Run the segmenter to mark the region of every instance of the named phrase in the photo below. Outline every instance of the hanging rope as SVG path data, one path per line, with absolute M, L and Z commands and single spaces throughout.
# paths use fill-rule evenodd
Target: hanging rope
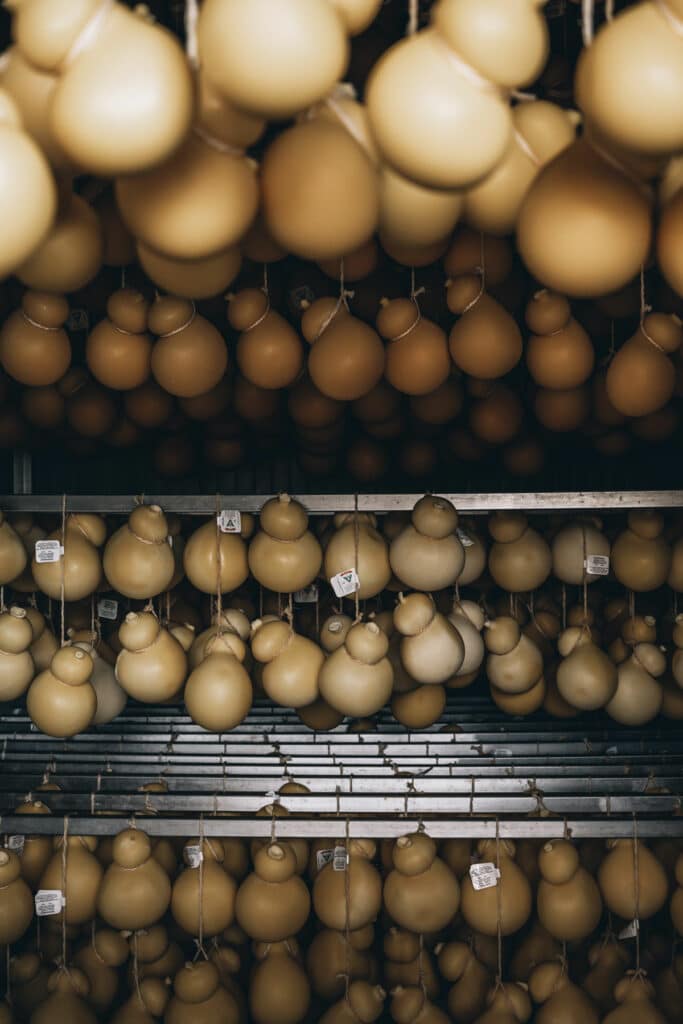
M 199 66 L 199 54 L 198 49 L 197 26 L 199 13 L 198 0 L 186 0 L 185 5 L 185 14 L 186 54 L 191 68 L 195 71 Z
M 62 494 L 61 524 L 61 536 L 60 543 L 62 551 L 60 558 L 61 573 L 60 580 L 60 624 L 61 646 L 65 646 L 65 541 L 66 519 L 66 495 Z
M 319 328 L 314 339 L 314 343 L 319 339 L 336 316 L 342 305 L 349 311 L 348 298 L 353 298 L 355 291 L 350 291 L 345 288 L 344 261 L 343 256 L 340 261 L 340 290 L 337 302 Z
M 60 969 L 68 972 L 67 963 L 67 935 L 66 912 L 67 872 L 68 826 L 70 822 L 66 814 L 64 818 L 61 857 L 61 886 L 62 890 L 61 949 L 61 960 Z
M 638 838 L 637 819 L 634 811 L 633 816 L 633 854 L 634 876 L 634 898 L 635 920 L 636 958 L 636 974 L 640 974 L 641 969 L 640 960 L 640 910 L 639 887 L 639 859 Z
M 587 48 L 591 45 L 593 40 L 594 18 L 594 0 L 582 0 L 582 33 L 583 45 Z
M 216 612 L 217 634 L 219 637 L 223 632 L 222 599 L 221 576 L 221 534 L 219 521 L 220 515 L 220 496 L 217 492 L 216 497 L 216 515 L 215 519 L 216 539 Z
M 140 985 L 138 948 L 138 933 L 137 930 L 133 932 L 133 974 L 136 991 L 140 1003 L 144 1006 Z
M 200 814 L 199 823 L 199 846 L 200 852 L 198 868 L 199 874 L 199 915 L 198 928 L 197 951 L 195 959 L 201 954 L 205 960 L 209 959 L 203 944 L 204 932 L 203 909 L 204 879 L 204 827 L 203 814 Z
M 645 285 L 645 277 L 644 266 L 641 264 L 640 273 L 640 330 L 645 339 L 658 351 L 666 355 L 666 350 L 661 347 L 649 334 L 645 326 L 646 315 L 652 311 L 652 307 L 646 302 Z
M 354 570 L 359 578 L 359 554 L 360 526 L 358 512 L 358 493 L 354 493 Z M 359 592 L 359 588 L 354 592 L 355 614 L 355 622 L 361 621 Z
M 419 0 L 409 0 L 409 18 L 406 31 L 406 36 L 412 36 L 418 31 L 419 23 Z
M 351 963 L 350 924 L 350 906 L 351 902 L 350 883 L 350 823 L 347 816 L 345 826 L 345 853 L 346 861 L 344 871 L 345 869 L 345 956 L 346 960 L 345 981 L 345 998 L 347 1003 L 349 1003 L 349 991 L 351 979 L 352 964 Z

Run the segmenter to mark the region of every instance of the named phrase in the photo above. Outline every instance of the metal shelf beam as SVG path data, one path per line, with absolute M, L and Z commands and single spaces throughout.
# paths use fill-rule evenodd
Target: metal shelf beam
M 654 490 L 647 491 L 512 492 L 496 493 L 450 493 L 445 495 L 461 513 L 480 514 L 498 510 L 519 510 L 532 512 L 555 511 L 614 511 L 638 508 L 683 508 L 683 490 Z M 409 511 L 423 494 L 358 494 L 295 494 L 311 514 L 328 514 L 357 509 L 374 512 Z M 258 512 L 268 495 L 213 495 L 144 495 L 145 502 L 159 504 L 168 512 L 191 515 L 210 515 L 215 512 L 217 503 L 223 508 L 232 508 L 242 511 Z M 67 495 L 67 510 L 71 512 L 97 512 L 105 514 L 128 514 L 138 501 L 137 496 Z M 40 513 L 61 513 L 62 495 L 42 495 L 16 494 L 0 496 L 0 506 L 4 512 L 30 511 Z

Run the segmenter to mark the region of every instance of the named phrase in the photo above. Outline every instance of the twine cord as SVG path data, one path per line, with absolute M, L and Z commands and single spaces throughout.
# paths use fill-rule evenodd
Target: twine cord
M 396 342 L 408 336 L 420 322 L 422 318 L 421 310 L 418 301 L 419 296 L 425 293 L 425 287 L 416 288 L 415 275 L 415 268 L 411 266 L 411 288 L 410 299 L 415 306 L 416 312 L 416 316 L 413 322 L 404 330 L 397 335 L 388 339 L 389 342 Z
M 140 984 L 139 966 L 138 947 L 138 934 L 137 930 L 133 932 L 133 974 L 136 991 L 140 1003 L 144 1006 Z
M 199 68 L 199 54 L 198 49 L 197 26 L 199 13 L 198 0 L 185 0 L 185 5 L 184 22 L 186 38 L 186 44 L 185 48 L 188 61 L 192 69 L 195 70 Z
M 350 902 L 351 898 L 350 887 L 350 823 L 347 816 L 345 824 L 345 859 L 346 857 L 345 872 L 345 956 L 346 960 L 345 983 L 345 998 L 348 1005 L 349 1002 L 349 991 L 351 979 L 351 973 L 352 967 L 351 963 L 350 924 Z
M 222 606 L 221 571 L 221 540 L 219 520 L 220 514 L 220 496 L 217 492 L 216 497 L 216 513 L 215 518 L 216 540 L 216 610 L 217 636 L 221 636 L 224 631 L 223 627 Z
M 358 511 L 358 493 L 354 493 L 354 569 L 359 578 L 359 553 L 360 531 L 360 525 Z M 359 592 L 359 587 L 354 593 L 355 615 L 354 623 L 360 622 L 361 618 Z
M 93 46 L 97 40 L 104 26 L 106 20 L 114 4 L 114 0 L 102 0 L 101 4 L 77 35 L 66 55 L 61 62 L 60 70 L 63 74 L 81 53 Z
M 266 298 L 266 305 L 262 314 L 250 325 L 244 329 L 243 334 L 253 330 L 265 321 L 271 311 L 268 283 L 268 267 L 265 262 L 263 265 L 263 282 L 261 289 Z
M 652 0 L 652 2 L 674 33 L 683 37 L 683 21 L 678 17 L 665 0 Z
M 659 345 L 651 336 L 648 332 L 645 326 L 645 319 L 647 315 L 653 308 L 646 303 L 645 286 L 645 277 L 644 266 L 641 264 L 640 273 L 640 330 L 644 338 L 658 351 L 666 356 L 666 350 Z
M 57 332 L 63 329 L 59 326 L 55 327 L 42 324 L 33 319 L 22 309 L 22 315 L 25 321 L 32 326 L 47 332 Z
M 61 912 L 61 959 L 60 970 L 65 970 L 68 974 L 66 950 L 67 937 L 66 932 L 67 927 L 66 920 L 66 900 L 67 884 L 68 828 L 69 821 L 68 816 L 64 816 L 61 858 L 62 905 Z
M 408 36 L 412 36 L 418 31 L 419 23 L 419 0 L 409 0 L 409 17 L 407 25 L 406 34 Z
M 200 853 L 198 869 L 199 873 L 199 885 L 198 889 L 199 901 L 198 913 L 199 915 L 198 928 L 197 951 L 195 959 L 201 954 L 205 960 L 209 959 L 203 944 L 204 932 L 203 907 L 204 881 L 204 825 L 203 814 L 200 814 L 199 823 L 199 845 Z
M 581 15 L 583 44 L 587 49 L 592 44 L 594 27 L 594 0 L 582 0 L 582 17 Z
M 633 813 L 633 853 L 634 875 L 634 898 L 635 920 L 636 927 L 635 931 L 636 945 L 636 973 L 639 974 L 641 970 L 640 959 L 640 910 L 639 887 L 639 845 L 636 813 Z
M 354 291 L 347 290 L 345 286 L 344 261 L 342 256 L 340 263 L 340 292 L 337 302 L 323 322 L 317 332 L 313 340 L 313 344 L 319 339 L 332 322 L 343 305 L 349 312 L 348 299 L 355 295 Z
M 194 301 L 190 300 L 192 308 L 191 314 L 187 321 L 174 329 L 163 334 L 158 335 L 159 338 L 166 338 L 171 337 L 183 331 L 192 324 L 196 316 L 196 307 Z M 149 543 L 155 543 L 154 541 Z
M 65 548 L 66 518 L 66 495 L 62 494 L 61 524 L 61 538 L 60 542 L 62 549 L 62 553 L 60 557 L 61 576 L 60 581 L 60 624 L 61 646 L 65 646 L 65 557 L 66 553 Z

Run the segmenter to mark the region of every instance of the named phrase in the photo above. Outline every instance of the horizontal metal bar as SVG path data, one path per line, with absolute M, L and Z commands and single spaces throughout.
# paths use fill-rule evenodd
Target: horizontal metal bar
M 493 493 L 452 493 L 444 495 L 462 512 L 473 513 L 512 509 L 531 511 L 623 510 L 633 508 L 683 508 L 683 491 L 669 490 L 648 491 L 509 492 Z M 421 494 L 305 494 L 296 496 L 312 514 L 324 514 L 359 509 L 364 511 L 383 512 L 412 509 Z M 67 495 L 67 511 L 128 514 L 137 502 L 136 496 Z M 160 504 L 166 511 L 192 515 L 210 515 L 216 512 L 216 494 L 208 495 L 145 495 L 145 502 Z M 61 512 L 62 495 L 0 495 L 0 506 L 4 511 Z M 265 495 L 221 495 L 221 505 L 243 511 L 258 512 L 266 499 Z
M 557 813 L 610 814 L 646 813 L 663 815 L 673 813 L 681 808 L 680 798 L 670 795 L 636 795 L 622 796 L 582 795 L 560 796 L 509 795 L 483 796 L 421 795 L 407 792 L 401 795 L 381 794 L 290 795 L 278 797 L 277 802 L 292 814 L 316 815 L 340 813 L 374 815 L 383 814 L 515 814 L 532 813 L 542 806 L 548 811 Z M 218 793 L 209 795 L 140 793 L 112 794 L 93 792 L 89 794 L 52 792 L 40 794 L 44 803 L 55 810 L 68 813 L 106 811 L 112 810 L 168 814 L 177 812 L 250 814 L 273 802 L 273 796 L 259 794 L 225 795 Z M 21 794 L 15 794 L 12 803 L 21 801 Z
M 416 775 L 375 777 L 371 774 L 358 777 L 350 775 L 316 776 L 297 775 L 296 782 L 306 786 L 317 795 L 328 793 L 410 793 L 423 795 L 488 794 L 528 794 L 531 789 L 554 794 L 622 795 L 627 794 L 658 795 L 657 790 L 683 796 L 683 776 L 657 778 L 653 776 L 602 778 L 597 785 L 593 778 L 556 778 L 545 776 L 471 776 L 454 777 L 445 772 L 438 776 L 431 772 L 425 776 Z M 277 776 L 270 772 L 249 777 L 217 773 L 211 776 L 186 775 L 163 775 L 168 793 L 194 795 L 216 792 L 225 795 L 252 793 L 265 794 L 277 789 L 291 778 L 283 773 Z M 88 775 L 55 774 L 50 777 L 67 793 L 125 794 L 150 782 L 149 775 Z M 18 800 L 42 781 L 41 774 L 18 776 L 10 773 L 0 776 L 0 792 L 6 800 Z
M 502 838 L 560 838 L 567 834 L 575 838 L 630 838 L 634 832 L 634 818 L 629 818 L 605 817 L 595 820 L 573 817 L 559 819 L 505 818 L 489 820 L 470 819 L 428 820 L 422 817 L 349 820 L 348 831 L 351 837 L 387 838 L 415 832 L 421 825 L 433 838 L 494 838 L 497 834 Z M 71 835 L 115 835 L 133 824 L 153 836 L 196 836 L 198 831 L 197 818 L 129 817 L 113 817 L 69 816 L 68 828 Z M 344 838 L 347 828 L 346 818 L 341 817 L 324 821 L 275 818 L 276 835 L 282 838 L 294 837 L 315 838 Z M 269 837 L 272 825 L 270 817 L 256 818 L 204 818 L 202 827 L 205 836 Z M 26 817 L 13 815 L 0 818 L 0 831 L 7 834 L 62 835 L 64 828 L 64 818 L 55 816 L 32 816 L 29 823 Z M 683 817 L 652 820 L 641 818 L 637 819 L 637 833 L 640 838 L 683 837 Z

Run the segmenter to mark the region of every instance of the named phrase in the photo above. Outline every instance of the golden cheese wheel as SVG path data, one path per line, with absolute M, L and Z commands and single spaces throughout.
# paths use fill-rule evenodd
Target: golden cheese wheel
M 156 299 L 149 312 L 149 329 L 158 336 L 151 358 L 152 373 L 159 384 L 169 393 L 182 397 L 193 397 L 204 393 L 216 385 L 224 375 L 228 362 L 228 352 L 223 337 L 209 321 L 197 313 L 192 303 L 186 300 L 169 296 Z
M 249 227 L 258 207 L 258 187 L 253 164 L 242 155 L 222 151 L 220 141 L 194 130 L 165 163 L 138 174 L 119 178 L 116 184 L 116 198 L 124 222 L 137 239 L 154 252 L 175 260 L 206 259 L 236 245 Z
M 245 542 L 239 534 L 225 533 L 219 530 L 215 521 L 209 521 L 192 533 L 183 551 L 183 564 L 185 572 L 192 585 L 205 593 L 215 594 L 220 580 L 220 588 L 222 593 L 233 591 L 242 585 L 248 577 L 247 550 Z
M 202 259 L 179 259 L 161 255 L 138 240 L 136 248 L 138 261 L 149 278 L 159 287 L 182 298 L 197 299 L 209 298 L 224 293 L 240 271 L 242 258 L 239 248 L 232 247 Z
M 50 104 L 59 79 L 55 74 L 45 72 L 28 62 L 18 47 L 14 46 L 6 51 L 0 73 L 0 87 L 4 89 L 14 102 L 20 115 L 24 129 L 35 141 L 53 169 L 58 172 L 68 172 L 73 170 L 69 161 L 52 136 L 49 120 Z
M 184 697 L 188 712 L 195 722 L 211 732 L 222 732 L 234 728 L 245 718 L 251 707 L 253 692 L 251 680 L 240 660 L 231 651 L 229 634 L 219 634 L 211 643 L 208 655 L 189 675 L 186 683 Z
M 235 908 L 237 922 L 246 934 L 253 939 L 266 942 L 278 942 L 297 934 L 304 926 L 309 916 L 311 901 L 308 887 L 297 874 L 282 882 L 268 882 L 252 872 L 241 884 L 237 893 Z
M 103 542 L 106 535 L 104 522 L 99 517 L 85 514 L 72 514 L 67 517 L 64 534 L 64 555 L 56 562 L 38 563 L 34 555 L 31 567 L 32 576 L 39 589 L 56 601 L 61 598 L 63 584 L 65 601 L 77 601 L 93 593 L 102 581 L 102 563 L 98 548 Z M 61 528 L 49 534 L 48 539 L 61 540 L 62 533 Z
M 98 894 L 97 907 L 99 915 L 113 928 L 131 930 L 146 929 L 161 919 L 169 907 L 171 896 L 171 885 L 167 873 L 152 855 L 152 847 L 149 838 L 141 829 L 126 829 L 115 837 L 112 850 L 113 860 L 106 870 Z
M 507 714 L 515 716 L 528 715 L 538 710 L 543 705 L 547 691 L 547 685 L 543 675 L 529 689 L 521 693 L 510 693 L 500 689 L 494 685 L 490 685 L 490 694 L 495 705 Z
M 328 94 L 345 71 L 349 54 L 344 21 L 332 3 L 315 0 L 288 0 L 284 4 L 274 0 L 256 0 L 246 8 L 236 0 L 211 0 L 202 7 L 198 26 L 199 44 L 204 72 L 210 81 L 238 108 L 264 118 L 279 120 L 285 119 L 307 108 Z M 287 39 L 287 47 L 280 45 Z
M 586 332 L 576 320 L 570 318 L 566 324 L 545 334 L 533 334 L 528 343 L 526 353 L 526 360 L 530 375 L 540 387 L 563 390 L 578 387 L 588 380 L 593 370 L 595 357 L 591 340 Z
M 268 229 L 277 243 L 287 250 L 305 259 L 324 260 L 342 256 L 367 242 L 376 229 L 379 215 L 379 185 L 376 169 L 360 143 L 340 124 L 318 118 L 298 124 L 279 135 L 266 151 L 261 170 L 263 212 Z
M 128 612 L 120 628 L 118 638 L 121 648 L 117 657 L 115 668 L 116 678 L 123 689 L 134 699 L 147 703 L 156 703 L 168 700 L 177 696 L 185 679 L 187 668 L 187 660 L 181 644 L 171 632 L 161 625 L 155 615 L 150 611 Z
M 325 701 L 321 698 L 305 707 L 298 709 L 298 715 L 303 724 L 314 730 L 329 731 L 335 728 L 342 722 L 344 715 L 333 708 Z
M 526 196 L 520 210 L 517 226 L 517 243 L 520 254 L 529 271 L 542 283 L 567 295 L 581 297 L 595 297 L 619 289 L 633 278 L 647 259 L 651 236 L 651 202 L 641 188 L 600 155 L 585 139 L 580 139 L 564 150 L 540 172 Z
M 49 386 L 44 387 L 30 387 L 25 389 L 21 401 L 21 412 L 26 421 L 37 427 L 45 429 L 52 429 L 60 425 L 64 421 L 65 407 L 64 400 L 56 388 Z
M 657 239 L 657 259 L 658 265 L 667 282 L 679 295 L 683 295 L 683 259 L 681 255 L 680 239 L 683 228 L 683 189 L 680 189 L 665 205 L 661 214 Z
M 97 215 L 91 206 L 80 196 L 73 193 L 64 199 L 60 206 L 56 219 L 44 240 L 16 270 L 16 274 L 27 287 L 37 290 L 66 293 L 77 291 L 85 286 L 97 273 L 102 265 L 103 249 L 103 235 Z
M 317 917 L 325 927 L 343 931 L 347 928 L 354 930 L 362 928 L 374 921 L 380 912 L 382 901 L 382 883 L 378 870 L 365 855 L 355 853 L 351 844 L 346 871 L 335 871 L 332 863 L 326 864 L 316 875 L 312 890 L 313 907 Z
M 576 388 L 556 390 L 541 388 L 536 394 L 533 405 L 536 417 L 543 426 L 552 431 L 564 433 L 578 429 L 586 420 L 590 411 L 590 396 L 586 386 Z
M 45 734 L 60 737 L 70 737 L 85 730 L 92 721 L 97 709 L 97 698 L 89 679 L 94 664 L 87 652 L 77 648 L 65 646 L 59 649 L 54 655 L 49 668 L 37 675 L 31 684 L 27 697 L 27 710 L 34 724 Z
M 337 574 L 351 568 L 355 568 L 359 578 L 359 598 L 363 600 L 377 595 L 386 587 L 391 576 L 391 569 L 386 541 L 376 528 L 374 518 L 369 520 L 361 514 L 356 515 L 341 515 L 336 522 L 337 527 L 330 537 L 326 546 L 324 560 L 324 572 L 328 579 Z
M 469 425 L 473 435 L 488 444 L 499 445 L 510 441 L 519 434 L 524 414 L 523 406 L 516 392 L 504 386 L 493 384 L 489 393 L 472 403 L 469 414 Z
M 409 930 L 432 932 L 439 931 L 447 926 L 457 912 L 460 902 L 460 885 L 451 870 L 439 857 L 435 857 L 424 869 L 413 874 L 406 874 L 401 871 L 394 856 L 394 868 L 385 879 L 383 893 L 384 904 L 391 918 L 400 926 Z M 410 841 L 412 837 L 406 836 L 403 840 Z
M 42 292 L 27 291 L 22 297 L 21 308 L 10 315 L 0 330 L 0 360 L 5 371 L 18 382 L 35 387 L 55 384 L 66 373 L 71 361 L 71 344 L 63 326 L 69 314 L 68 304 L 63 296 Z
M 294 956 L 281 953 L 270 947 L 270 952 L 254 968 L 249 987 L 249 1003 L 251 1018 L 256 1024 L 297 1024 L 305 1018 L 310 1004 L 311 991 L 307 974 Z
M 231 299 L 228 309 L 228 318 L 232 327 L 241 332 L 237 345 L 236 357 L 239 368 L 245 379 L 259 387 L 273 390 L 288 387 L 295 382 L 301 373 L 303 362 L 303 345 L 297 333 L 281 315 L 270 308 L 270 299 L 261 289 L 245 289 Z
M 388 650 L 388 638 L 374 622 L 359 622 L 350 629 L 343 644 L 331 653 L 322 666 L 318 679 L 321 696 L 333 708 L 343 714 L 362 718 L 373 714 L 380 709 L 390 696 L 393 686 L 393 669 L 386 655 Z
M 0 276 L 5 277 L 26 261 L 36 249 L 42 247 L 51 230 L 57 211 L 57 193 L 47 161 L 33 139 L 21 129 L 21 121 L 17 108 L 7 92 L 1 91 L 0 96 L 0 152 L 2 156 L 2 203 L 0 210 L 4 227 L 2 244 L 0 248 Z
M 321 929 L 314 936 L 306 952 L 306 967 L 313 991 L 321 998 L 330 1001 L 343 995 L 345 988 L 343 975 L 345 970 L 348 950 L 350 962 L 349 966 L 351 979 L 366 979 L 370 976 L 371 962 L 366 950 L 357 950 L 350 941 L 347 948 L 344 933 L 330 929 Z
M 212 936 L 222 933 L 234 921 L 234 907 L 237 888 L 236 882 L 223 868 L 223 852 L 221 844 L 211 839 L 198 843 L 203 855 L 202 865 L 185 867 L 174 881 L 171 898 L 171 912 L 175 920 L 186 933 L 195 936 L 199 935 Z M 211 853 L 215 848 L 216 856 Z
M 499 531 L 506 520 L 511 518 L 508 514 L 498 513 L 490 522 L 489 526 L 495 542 L 489 553 L 489 571 L 498 585 L 509 592 L 520 592 L 537 589 L 546 580 L 551 571 L 552 559 L 550 548 L 544 538 L 535 530 L 520 522 L 521 531 L 518 535 L 509 537 Z
M 192 84 L 183 52 L 172 34 L 123 7 L 113 6 L 104 12 L 94 0 L 79 6 L 66 18 L 46 17 L 40 0 L 34 0 L 17 11 L 14 28 L 17 44 L 25 57 L 39 68 L 61 72 L 50 106 L 50 129 L 56 141 L 75 165 L 104 177 L 133 172 L 160 162 L 179 144 L 188 129 L 192 107 Z
M 44 871 L 39 884 L 40 889 L 60 889 L 65 894 L 66 902 L 63 913 L 67 924 L 81 925 L 95 918 L 97 897 L 103 874 L 103 868 L 93 853 L 98 841 L 94 838 L 78 836 L 66 838 L 66 868 L 63 872 L 63 849 L 64 839 L 58 837 L 54 843 L 54 852 Z M 58 917 L 61 922 L 61 912 Z
M 449 337 L 449 349 L 454 362 L 463 372 L 480 379 L 492 379 L 505 375 L 517 364 L 522 354 L 522 340 L 520 331 L 510 314 L 491 296 L 483 290 L 483 283 L 480 276 L 474 274 L 455 278 L 448 286 L 448 303 L 450 311 L 460 316 L 451 329 Z
M 385 353 L 380 338 L 371 327 L 344 311 L 339 311 L 318 337 L 314 338 L 308 361 L 308 371 L 313 382 L 324 395 L 340 401 L 353 401 L 365 395 L 375 387 L 382 375 L 385 365 Z
M 592 556 L 610 557 L 610 543 L 599 528 L 599 524 L 588 521 L 578 521 L 561 527 L 552 541 L 553 574 L 563 582 L 575 585 L 594 582 L 600 578 L 597 574 L 589 572 L 585 561 Z
M 380 197 L 379 228 L 384 238 L 390 239 L 395 243 L 408 246 L 428 246 L 441 242 L 450 235 L 460 216 L 465 200 L 464 194 L 457 190 L 443 190 L 426 188 L 408 179 L 385 164 L 380 171 Z
M 162 509 L 156 505 L 140 505 L 131 512 L 127 522 L 110 537 L 105 548 L 103 559 L 104 572 L 112 588 L 127 597 L 148 599 L 155 596 L 168 587 L 175 571 L 173 552 L 168 543 L 168 525 Z
M 466 274 L 481 273 L 482 264 L 485 267 L 487 284 L 491 287 L 500 285 L 509 277 L 513 267 L 513 250 L 510 240 L 479 232 L 462 223 L 457 229 L 443 260 L 444 271 L 450 279 Z
M 0 934 L 3 944 L 9 945 L 20 939 L 33 919 L 33 901 L 31 891 L 21 876 L 21 863 L 17 854 L 9 850 L 1 849 L 0 854 Z
M 439 719 L 446 705 L 446 688 L 436 685 L 420 685 L 415 689 L 402 693 L 394 692 L 391 702 L 391 711 L 396 720 L 409 729 L 424 729 L 436 723 Z
M 499 841 L 483 840 L 478 843 L 478 853 L 482 861 L 495 863 L 501 873 L 496 886 L 476 890 L 469 875 L 462 880 L 461 909 L 466 922 L 473 928 L 485 935 L 495 936 L 500 928 L 501 935 L 509 935 L 519 930 L 526 922 L 531 912 L 532 904 L 531 887 L 528 880 L 514 860 L 514 844 L 507 840 Z
M 503 159 L 482 182 L 469 189 L 465 196 L 464 217 L 474 229 L 498 235 L 511 234 L 515 228 L 520 207 L 524 197 L 540 169 L 574 141 L 576 129 L 571 113 L 558 106 L 543 99 L 519 104 L 512 109 L 513 134 Z
M 672 554 L 668 543 L 661 535 L 648 538 L 641 536 L 633 530 L 631 521 L 628 528 L 622 531 L 613 544 L 611 554 L 611 567 L 617 580 L 628 589 L 640 592 L 654 590 L 663 585 L 667 578 L 671 564 Z
M 655 718 L 661 709 L 663 701 L 663 692 L 660 683 L 644 668 L 641 660 L 636 661 L 636 654 L 619 664 L 617 671 L 617 687 L 613 696 L 604 708 L 615 721 L 631 727 L 645 724 Z M 637 645 L 639 649 L 649 645 Z
M 151 380 L 124 395 L 124 408 L 127 415 L 135 425 L 148 429 L 155 429 L 164 424 L 170 417 L 173 410 L 173 400 L 171 396 Z
M 150 377 L 152 342 L 146 331 L 148 304 L 142 294 L 132 289 L 121 289 L 110 296 L 107 305 L 107 316 L 89 333 L 86 345 L 86 362 L 94 377 L 107 387 L 117 390 L 130 390 L 140 386 Z
M 451 366 L 446 336 L 438 325 L 422 317 L 416 300 L 396 299 L 390 301 L 384 300 L 376 322 L 377 330 L 387 341 L 385 374 L 387 381 L 401 393 L 413 395 L 426 395 L 440 387 L 449 377 Z
M 504 154 L 511 133 L 511 120 L 508 105 L 496 89 L 482 87 L 470 68 L 465 71 L 440 33 L 430 28 L 395 44 L 382 55 L 373 68 L 366 90 L 366 101 L 373 131 L 384 161 L 406 178 L 428 188 L 454 190 L 472 185 L 493 170 Z M 467 147 L 460 144 L 463 138 L 469 139 Z
M 676 152 L 683 147 L 683 127 L 676 98 L 683 85 L 683 44 L 681 40 L 681 9 L 675 1 L 662 6 L 644 2 L 637 4 L 598 32 L 592 46 L 582 52 L 576 75 L 577 100 L 587 119 L 596 125 L 609 141 L 630 151 L 655 156 Z
M 597 874 L 597 879 L 603 898 L 608 909 L 626 920 L 632 920 L 637 914 L 642 921 L 651 917 L 664 905 L 668 892 L 668 882 L 663 866 L 646 845 L 640 840 L 626 839 L 608 840 L 608 855 L 601 861 Z M 635 867 L 636 847 L 637 845 L 638 875 Z
M 267 696 L 282 706 L 297 708 L 312 704 L 319 697 L 318 678 L 325 656 L 320 647 L 311 640 L 294 632 L 289 624 L 280 620 L 265 622 L 257 619 L 252 625 L 251 651 L 255 659 L 264 664 L 262 675 L 262 684 Z
M 284 493 L 275 498 L 271 499 L 261 509 L 260 529 L 251 541 L 248 554 L 249 567 L 252 574 L 262 586 L 277 593 L 289 593 L 306 587 L 316 578 L 322 563 L 322 552 L 319 542 L 307 528 L 308 518 L 302 506 Z
M 666 355 L 677 351 L 683 339 L 683 331 L 678 317 L 660 313 L 649 313 L 634 335 L 618 351 L 609 364 L 606 377 L 606 390 L 608 399 L 619 412 L 626 416 L 645 416 L 662 408 L 672 397 L 675 387 L 675 369 L 673 363 Z

